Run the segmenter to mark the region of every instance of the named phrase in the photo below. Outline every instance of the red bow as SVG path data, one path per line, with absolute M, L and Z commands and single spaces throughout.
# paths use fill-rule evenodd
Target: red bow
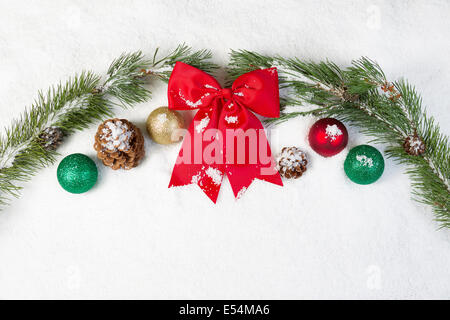
M 173 171 L 169 187 L 197 183 L 215 204 L 224 174 L 227 175 L 236 198 L 239 198 L 255 178 L 273 183 L 282 186 L 282 181 L 276 168 L 262 124 L 254 114 L 247 109 L 266 117 L 279 117 L 279 100 L 278 77 L 276 68 L 257 70 L 245 74 L 236 79 L 231 88 L 223 89 L 213 77 L 198 69 L 181 62 L 177 62 L 171 75 L 168 86 L 169 109 L 186 110 L 199 109 L 194 118 L 185 137 Z

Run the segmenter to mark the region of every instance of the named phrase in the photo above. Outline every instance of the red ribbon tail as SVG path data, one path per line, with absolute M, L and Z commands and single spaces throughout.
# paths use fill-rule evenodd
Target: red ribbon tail
M 227 170 L 226 173 L 231 185 L 235 198 L 238 199 L 243 195 L 254 180 L 257 179 L 272 183 L 280 186 L 284 186 L 283 185 L 281 178 L 274 164 L 270 163 L 272 164 L 268 167 L 261 167 L 260 165 L 244 166 L 227 166 Z
M 197 184 L 204 193 L 215 203 L 216 203 L 223 178 L 223 172 L 220 167 L 200 164 L 176 164 L 173 170 L 171 179 L 168 187 L 184 186 L 191 184 Z
M 240 138 L 237 132 L 238 137 L 227 150 L 228 145 L 225 140 L 226 152 L 227 156 L 230 152 L 234 157 L 234 162 L 227 161 L 226 172 L 236 198 L 239 199 L 255 179 L 266 181 L 278 185 L 283 186 L 280 175 L 276 167 L 264 129 L 258 118 L 250 112 L 244 109 L 247 120 L 245 131 L 240 134 L 241 142 L 246 131 L 250 134 L 248 141 L 243 149 L 237 141 Z M 244 163 L 239 163 L 239 158 L 245 159 Z

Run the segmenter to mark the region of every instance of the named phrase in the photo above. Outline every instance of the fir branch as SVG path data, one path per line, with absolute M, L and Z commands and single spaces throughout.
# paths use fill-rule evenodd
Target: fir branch
M 29 109 L 25 110 L 20 117 L 5 129 L 4 135 L 0 136 L 0 206 L 10 203 L 10 196 L 18 197 L 22 188 L 22 183 L 31 179 L 39 170 L 53 163 L 57 157 L 57 153 L 45 147 L 45 142 L 39 137 L 45 129 L 53 127 L 60 128 L 66 136 L 113 115 L 114 107 L 119 106 L 126 108 L 148 100 L 151 92 L 145 88 L 146 80 L 144 76 L 148 73 L 157 75 L 160 79 L 167 81 L 170 74 L 170 69 L 177 60 L 183 60 L 198 68 L 203 68 L 206 72 L 211 70 L 216 66 L 207 61 L 211 56 L 210 52 L 203 50 L 194 52 L 187 46 L 181 45 L 170 54 L 157 59 L 158 50 L 156 50 L 152 60 L 146 60 L 141 52 L 123 54 L 112 62 L 107 72 L 106 80 L 101 81 L 101 77 L 90 72 L 84 72 L 71 78 L 64 83 L 51 88 L 45 93 L 39 92 L 37 98 Z M 165 67 L 166 71 L 150 71 L 161 66 Z
M 364 57 L 353 62 L 349 68 L 342 68 L 329 61 L 318 62 L 306 62 L 299 59 L 288 59 L 278 56 L 266 56 L 248 51 L 231 51 L 231 62 L 229 66 L 229 73 L 233 79 L 246 72 L 256 69 L 274 66 L 278 68 L 281 92 L 285 91 L 286 95 L 281 106 L 282 110 L 280 118 L 267 120 L 271 123 L 279 123 L 298 116 L 309 115 L 324 117 L 334 117 L 360 128 L 361 132 L 371 136 L 374 142 L 389 145 L 385 151 L 387 156 L 404 165 L 411 179 L 413 196 L 416 200 L 431 206 L 441 227 L 450 228 L 450 148 L 449 139 L 441 133 L 434 119 L 427 115 L 422 105 L 422 99 L 413 86 L 404 81 L 389 82 L 381 68 L 376 62 Z M 406 138 L 416 133 L 425 143 L 427 149 L 423 155 L 415 156 L 406 152 L 403 146 Z M 286 112 L 286 106 L 292 106 L 299 111 Z
M 193 66 L 206 72 L 211 73 L 219 67 L 208 60 L 212 57 L 211 51 L 206 49 L 202 50 L 194 51 L 187 45 L 183 44 L 178 46 L 175 50 L 164 56 L 158 58 L 159 48 L 155 50 L 154 56 L 149 65 L 149 70 L 142 70 L 145 75 L 154 75 L 164 82 L 168 82 L 173 68 L 176 62 L 180 61 Z
M 0 204 L 5 204 L 8 200 L 8 195 L 18 196 L 21 188 L 15 181 L 24 182 L 37 172 L 39 168 L 47 166 L 55 160 L 55 153 L 42 147 L 38 138 L 39 134 L 47 127 L 57 126 L 69 133 L 77 129 L 81 129 L 94 120 L 111 113 L 102 99 L 92 99 L 92 92 L 99 83 L 99 77 L 89 72 L 85 72 L 70 79 L 65 83 L 49 89 L 46 94 L 40 92 L 36 100 L 29 110 L 25 110 L 19 119 L 14 121 L 12 125 L 5 130 L 5 134 L 0 139 Z
M 146 101 L 150 96 L 150 92 L 142 86 L 146 83 L 145 82 L 141 75 L 141 70 L 149 67 L 151 62 L 144 58 L 142 52 L 139 51 L 131 54 L 123 54 L 117 59 L 113 61 L 109 68 L 107 73 L 108 77 L 99 90 L 103 93 L 108 94 L 116 98 L 123 107 L 129 107 L 136 103 L 140 103 Z

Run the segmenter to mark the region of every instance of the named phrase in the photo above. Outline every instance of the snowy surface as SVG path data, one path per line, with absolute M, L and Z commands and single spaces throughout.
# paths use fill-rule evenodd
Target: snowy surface
M 375 298 L 450 298 L 450 232 L 438 229 L 430 209 L 411 201 L 409 181 L 402 167 L 387 159 L 385 173 L 377 183 L 369 186 L 359 186 L 350 182 L 343 173 L 343 161 L 348 149 L 368 140 L 351 127 L 348 148 L 333 158 L 325 159 L 312 152 L 305 139 L 313 118 L 299 118 L 280 126 L 270 134 L 273 152 L 290 145 L 301 147 L 309 157 L 308 171 L 298 181 L 286 182 L 283 188 L 259 181 L 253 184 L 239 201 L 235 201 L 229 183 L 225 179 L 217 204 L 213 204 L 196 186 L 168 189 L 169 178 L 180 144 L 169 146 L 156 145 L 146 136 L 146 158 L 136 170 L 115 172 L 97 162 L 100 169 L 99 183 L 90 192 L 80 195 L 67 194 L 56 182 L 56 165 L 44 170 L 25 186 L 23 196 L 0 214 L 0 298 Z M 255 50 L 317 60 L 327 58 L 347 66 L 351 59 L 366 55 L 378 61 L 391 79 L 406 77 L 420 89 L 429 112 L 437 118 L 446 134 L 450 134 L 448 87 L 450 80 L 450 6 L 447 1 L 213 1 L 36 1 L 0 1 L 0 126 L 7 124 L 32 102 L 37 92 L 85 68 L 104 73 L 111 60 L 123 52 L 141 49 L 150 55 L 158 45 L 165 51 L 184 41 L 195 48 L 212 48 L 216 63 L 227 64 L 229 48 Z M 145 119 L 153 109 L 167 104 L 165 84 L 155 82 L 151 87 L 154 93 L 152 100 L 131 110 L 119 111 L 116 116 L 127 118 L 144 130 Z M 94 158 L 94 127 L 73 136 L 59 149 L 64 156 L 79 151 Z

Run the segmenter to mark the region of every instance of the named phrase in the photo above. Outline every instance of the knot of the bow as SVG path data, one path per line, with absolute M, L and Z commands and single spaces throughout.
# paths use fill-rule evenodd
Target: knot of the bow
M 229 88 L 225 88 L 223 89 L 222 89 L 221 93 L 223 98 L 227 100 L 231 100 L 232 98 L 232 90 Z

